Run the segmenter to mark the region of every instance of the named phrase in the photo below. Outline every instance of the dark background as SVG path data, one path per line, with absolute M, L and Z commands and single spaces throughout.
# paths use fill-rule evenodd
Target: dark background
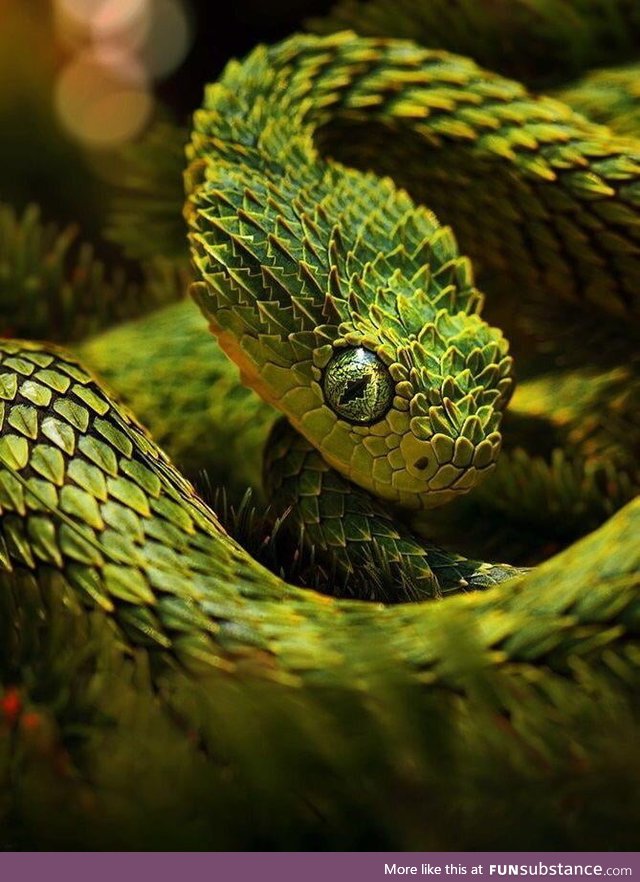
M 191 51 L 184 64 L 159 89 L 160 96 L 179 113 L 186 114 L 200 103 L 203 84 L 217 76 L 228 59 L 235 56 L 243 56 L 259 42 L 273 43 L 298 29 L 304 29 L 304 22 L 306 18 L 327 13 L 333 4 L 328 0 L 278 0 L 268 3 L 263 0 L 236 0 L 223 4 L 217 1 L 192 0 L 191 7 L 194 23 L 195 38 Z

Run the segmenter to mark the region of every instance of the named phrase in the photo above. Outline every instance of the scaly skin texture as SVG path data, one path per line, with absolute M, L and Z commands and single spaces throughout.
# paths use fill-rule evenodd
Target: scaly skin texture
M 345 585 L 363 563 L 360 551 L 369 533 L 419 594 L 430 596 L 502 580 L 514 571 L 471 562 L 418 541 L 391 505 L 420 512 L 428 532 L 437 505 L 470 490 L 498 454 L 500 418 L 511 389 L 512 363 L 502 334 L 482 319 L 468 260 L 460 256 L 451 232 L 392 183 L 318 156 L 312 130 L 329 150 L 362 124 L 368 145 L 343 142 L 344 154 L 368 158 L 372 144 L 392 144 L 378 165 L 394 162 L 403 143 L 409 158 L 396 177 L 410 176 L 420 149 L 426 161 L 414 189 L 446 190 L 471 251 L 484 253 L 486 272 L 504 270 L 495 285 L 497 309 L 506 290 L 525 301 L 532 290 L 588 314 L 600 333 L 615 325 L 607 373 L 567 367 L 562 378 L 532 372 L 515 406 L 514 432 L 575 444 L 578 480 L 603 472 L 619 480 L 626 503 L 606 524 L 533 570 L 482 591 L 398 606 L 337 598 L 295 587 L 264 568 L 225 533 L 214 514 L 124 407 L 70 356 L 47 345 L 8 340 L 0 344 L 0 490 L 3 579 L 3 710 L 12 739 L 3 756 L 14 795 L 6 810 L 7 830 L 19 840 L 73 844 L 79 817 L 96 843 L 379 847 L 578 846 L 598 844 L 603 818 L 613 823 L 619 848 L 632 841 L 638 819 L 635 696 L 640 678 L 640 511 L 635 460 L 637 367 L 629 353 L 638 306 L 638 145 L 588 122 L 555 100 L 532 98 L 523 88 L 460 58 L 405 42 L 340 36 L 298 37 L 229 66 L 196 115 L 186 178 L 197 302 L 246 382 L 287 417 L 268 445 L 271 481 L 282 506 L 296 499 L 299 522 L 328 563 L 347 560 Z M 377 354 L 395 384 L 391 409 L 369 426 L 346 423 L 324 402 L 323 377 L 334 353 L 359 346 Z M 139 337 L 134 324 L 81 349 L 95 368 Z M 161 757 L 166 774 L 158 803 L 137 793 L 136 746 L 149 745 L 139 761 L 149 775 Z M 153 358 L 184 364 L 186 345 L 178 333 Z M 597 405 L 604 398 L 618 420 L 595 421 L 579 402 Z M 486 800 L 497 780 L 511 782 L 504 809 Z M 160 328 L 184 320 L 182 303 L 151 319 Z M 506 458 L 529 478 L 534 460 L 514 450 Z M 602 810 L 602 776 L 617 785 L 617 798 Z M 192 826 L 189 804 L 195 793 L 204 820 Z M 563 501 L 562 485 L 552 481 L 549 509 Z M 489 212 L 470 207 L 482 183 Z M 255 422 L 268 429 L 274 416 L 258 407 Z M 203 332 L 194 324 L 192 339 L 206 351 Z M 42 805 L 57 819 L 48 829 Z
M 389 182 L 320 160 L 311 140 L 315 129 L 348 111 L 382 117 L 408 113 L 403 93 L 396 95 L 389 111 L 379 95 L 387 80 L 401 83 L 431 76 L 434 58 L 410 46 L 356 41 L 347 34 L 326 41 L 296 39 L 269 52 L 259 49 L 207 91 L 205 107 L 196 114 L 187 178 L 187 209 L 195 265 L 205 284 L 194 285 L 195 296 L 224 349 L 239 364 L 244 381 L 285 414 L 288 421 L 340 476 L 399 508 L 423 510 L 441 505 L 472 489 L 494 466 L 500 446 L 499 419 L 512 388 L 512 362 L 501 334 L 478 318 L 480 299 L 472 280 L 468 260 L 458 254 L 451 232 Z M 374 537 L 393 564 L 414 571 L 415 594 L 429 596 L 454 587 L 485 586 L 510 574 L 510 569 L 471 565 L 458 569 L 443 553 L 417 555 L 417 544 L 397 531 L 385 541 L 390 526 L 369 524 L 365 501 L 346 519 L 341 506 L 321 507 L 349 491 L 335 483 L 333 494 L 320 493 L 317 467 L 296 462 L 282 467 L 283 476 L 295 475 L 301 489 L 285 488 L 282 505 L 294 503 L 309 542 L 322 557 L 336 553 L 337 565 L 355 573 L 361 563 L 356 548 Z M 363 426 L 337 411 L 327 378 L 344 357 L 359 359 L 358 351 L 368 355 L 388 379 L 393 401 Z M 376 386 L 372 376 L 366 376 L 354 400 Z M 440 65 L 437 76 L 444 83 L 453 73 Z M 339 368 L 337 383 L 352 394 Z M 354 376 L 365 376 L 359 365 Z

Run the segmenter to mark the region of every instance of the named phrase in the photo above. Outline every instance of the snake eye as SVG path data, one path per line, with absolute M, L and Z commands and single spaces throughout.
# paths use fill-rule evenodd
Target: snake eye
M 381 420 L 390 408 L 394 393 L 394 383 L 385 364 L 371 351 L 361 347 L 344 349 L 334 355 L 324 371 L 323 388 L 327 402 L 334 412 L 347 421 L 358 424 L 369 424 Z

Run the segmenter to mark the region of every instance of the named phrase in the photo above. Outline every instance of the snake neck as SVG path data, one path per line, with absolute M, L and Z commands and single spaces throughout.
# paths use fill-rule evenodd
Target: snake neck
M 228 355 L 240 366 L 244 380 L 280 411 L 341 475 L 380 497 L 406 508 L 431 508 L 469 490 L 493 467 L 500 447 L 499 423 L 512 387 L 512 365 L 505 339 L 479 317 L 481 302 L 468 259 L 460 254 L 452 232 L 390 180 L 348 168 L 319 155 L 313 138 L 320 128 L 345 115 L 359 119 L 401 117 L 415 82 L 428 80 L 431 100 L 456 79 L 473 77 L 474 64 L 398 41 L 365 40 L 348 33 L 325 39 L 297 36 L 272 49 L 257 48 L 244 63 L 230 63 L 220 82 L 207 90 L 204 107 L 196 113 L 186 179 L 188 195 L 186 207 L 195 270 L 202 281 L 194 286 L 195 297 Z M 370 395 L 382 376 L 384 406 L 370 414 L 339 406 L 345 396 Z M 339 392 L 326 378 L 339 357 L 365 360 L 369 375 L 355 376 L 337 366 L 337 382 L 354 385 Z

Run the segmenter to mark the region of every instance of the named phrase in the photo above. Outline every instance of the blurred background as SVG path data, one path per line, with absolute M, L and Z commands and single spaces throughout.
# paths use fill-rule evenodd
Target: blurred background
M 102 230 L 112 183 L 121 183 L 123 147 L 136 142 L 158 122 L 170 121 L 187 127 L 189 115 L 201 100 L 204 83 L 215 78 L 230 57 L 244 54 L 259 41 L 274 41 L 300 27 L 303 17 L 328 10 L 328 0 L 276 0 L 267 4 L 257 0 L 243 0 L 225 5 L 224 16 L 216 12 L 216 4 L 199 0 L 0 0 L 0 200 L 21 209 L 31 201 L 40 204 L 44 218 L 77 223 L 84 238 L 97 239 Z

